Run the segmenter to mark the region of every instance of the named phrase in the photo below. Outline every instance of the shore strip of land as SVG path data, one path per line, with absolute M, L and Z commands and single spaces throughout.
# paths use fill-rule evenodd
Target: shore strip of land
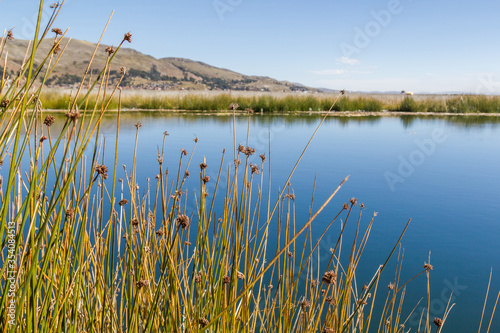
M 389 110 L 377 111 L 361 111 L 356 111 L 283 111 L 257 112 L 249 113 L 253 115 L 294 116 L 295 115 L 324 116 L 326 115 L 334 117 L 390 117 L 413 116 L 440 116 L 445 117 L 454 116 L 467 117 L 469 116 L 500 117 L 500 113 L 474 113 L 424 112 L 387 111 Z M 200 115 L 233 116 L 233 111 L 229 110 L 217 110 L 207 111 L 193 110 L 153 109 L 137 109 L 123 109 L 119 112 L 130 113 L 134 113 L 149 112 L 160 113 L 179 114 Z M 56 109 L 44 109 L 43 113 L 66 113 L 68 110 Z M 244 110 L 236 110 L 234 113 L 237 116 L 244 116 L 250 114 Z M 113 109 L 111 110 L 106 110 L 106 113 L 117 113 L 118 109 Z M 90 109 L 87 113 L 93 112 Z

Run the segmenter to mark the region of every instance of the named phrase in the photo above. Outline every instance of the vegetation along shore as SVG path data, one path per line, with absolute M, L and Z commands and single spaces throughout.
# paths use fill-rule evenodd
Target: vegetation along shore
M 121 102 L 122 109 L 126 111 L 137 110 L 207 111 L 227 111 L 229 105 L 234 102 L 239 105 L 238 110 L 252 109 L 256 112 L 327 112 L 338 94 L 330 93 L 277 93 L 255 92 L 225 92 L 209 91 L 205 92 L 187 91 L 154 91 L 124 90 Z M 448 115 L 468 114 L 481 115 L 489 115 L 500 114 L 500 96 L 472 95 L 429 95 L 403 96 L 395 94 L 347 94 L 338 99 L 333 108 L 333 114 L 343 112 L 360 113 L 364 115 L 375 112 L 379 115 L 386 113 L 404 115 L 410 113 Z M 52 89 L 42 92 L 40 98 L 44 110 L 67 110 L 69 104 L 74 93 L 69 89 Z M 118 96 L 109 101 L 108 110 L 114 110 L 118 109 Z M 78 102 L 84 101 L 82 96 Z M 96 105 L 89 104 L 88 108 Z

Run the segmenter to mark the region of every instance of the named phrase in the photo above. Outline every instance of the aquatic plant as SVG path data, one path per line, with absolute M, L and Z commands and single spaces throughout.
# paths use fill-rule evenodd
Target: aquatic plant
M 296 168 L 325 118 L 318 125 L 276 198 L 263 191 L 264 174 L 270 160 L 264 152 L 256 152 L 250 142 L 234 147 L 234 158 L 225 169 L 226 152 L 222 152 L 219 165 L 192 160 L 198 141 L 196 137 L 190 153 L 184 148 L 178 153 L 178 174 L 170 177 L 165 160 L 166 131 L 157 158 L 157 173 L 143 191 L 137 176 L 137 142 L 143 125 L 137 121 L 133 164 L 119 172 L 118 151 L 120 123 L 123 102 L 118 84 L 108 87 L 110 65 L 125 41 L 131 42 L 131 34 L 127 32 L 117 49 L 107 50 L 108 58 L 97 78 L 90 80 L 87 70 L 77 91 L 65 100 L 66 116 L 62 124 L 43 109 L 41 98 L 43 84 L 37 88 L 36 82 L 45 82 L 68 45 L 55 52 L 65 32 L 52 26 L 62 4 L 52 5 L 53 15 L 44 31 L 37 25 L 32 47 L 10 87 L 3 78 L 0 88 L 0 159 L 4 178 L 0 178 L 1 258 L 0 273 L 1 305 L 0 328 L 2 332 L 159 332 L 367 332 L 376 320 L 380 332 L 401 332 L 410 313 L 404 314 L 402 306 L 407 282 L 400 281 L 402 254 L 399 244 L 410 222 L 404 226 L 392 249 L 370 279 L 361 287 L 355 276 L 377 214 L 365 220 L 363 204 L 353 197 L 338 208 L 319 240 L 312 242 L 311 226 L 346 182 L 346 177 L 315 210 L 312 200 L 310 217 L 301 223 L 295 219 L 295 195 L 289 183 Z M 105 160 L 100 133 L 101 119 L 116 97 L 117 104 L 115 149 L 113 161 Z M 382 273 L 397 252 L 394 280 L 389 286 L 385 302 L 380 309 L 380 319 L 374 316 L 375 301 Z M 333 225 L 341 226 L 326 263 L 314 264 L 322 238 Z M 55 34 L 54 47 L 41 64 L 35 66 L 34 59 L 38 44 L 51 29 Z M 199 177 L 194 207 L 189 205 L 186 181 L 191 176 Z M 424 273 L 427 278 L 427 303 L 430 298 L 429 276 L 432 268 L 429 262 L 415 273 L 415 278 Z M 433 331 L 428 311 L 421 315 L 423 332 Z M 246 104 L 237 99 L 229 104 L 234 116 Z M 0 56 L 13 33 L 8 34 L 0 42 Z M 261 165 L 251 164 L 249 157 L 260 153 Z M 438 330 L 444 325 L 449 306 L 443 319 L 433 319 Z M 340 92 L 332 102 L 328 112 L 342 99 Z M 210 178 L 207 170 L 216 170 L 217 177 Z M 277 226 L 277 231 L 270 235 L 270 226 Z M 347 236 L 345 231 L 353 229 L 355 235 Z M 228 182 L 221 187 L 222 174 Z M 245 110 L 246 117 L 252 117 L 252 111 Z M 98 43 L 94 53 L 103 51 Z

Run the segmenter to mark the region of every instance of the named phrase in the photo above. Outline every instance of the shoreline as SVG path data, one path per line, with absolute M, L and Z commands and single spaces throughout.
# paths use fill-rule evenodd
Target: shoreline
M 434 112 L 418 112 L 390 111 L 385 110 L 383 111 L 332 111 L 328 114 L 328 111 L 282 111 L 260 112 L 255 112 L 251 115 L 275 115 L 288 116 L 299 115 L 322 116 L 326 115 L 334 117 L 362 117 L 366 116 L 370 117 L 413 116 L 441 116 L 446 117 L 457 116 L 468 117 L 472 116 L 491 117 L 500 117 L 500 113 L 452 113 L 448 112 L 444 113 Z M 230 116 L 233 115 L 233 111 L 227 110 L 222 111 L 218 110 L 209 111 L 193 110 L 154 109 L 153 109 L 122 109 L 120 113 L 133 113 L 152 112 L 170 114 L 204 115 Z M 44 113 L 54 113 L 61 114 L 67 112 L 67 110 L 57 109 L 47 109 L 41 111 Z M 249 115 L 243 110 L 237 110 L 234 114 L 237 116 Z M 105 113 L 118 113 L 118 109 L 113 109 L 111 110 L 106 110 Z

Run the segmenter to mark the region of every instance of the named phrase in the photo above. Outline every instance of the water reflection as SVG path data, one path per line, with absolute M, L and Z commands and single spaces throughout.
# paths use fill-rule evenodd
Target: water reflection
M 209 126 L 212 124 L 227 125 L 231 125 L 234 120 L 231 113 L 212 114 L 208 115 L 202 114 L 165 112 L 157 111 L 133 112 L 127 111 L 120 114 L 120 125 L 133 125 L 139 121 L 143 123 L 163 123 L 177 119 L 182 118 L 183 123 Z M 466 128 L 470 128 L 488 126 L 494 127 L 500 125 L 500 117 L 492 116 L 450 116 L 428 115 L 401 115 L 388 118 L 398 118 L 403 126 L 406 130 L 416 122 L 421 121 L 434 121 L 438 120 L 450 124 Z M 306 114 L 302 113 L 292 113 L 285 116 L 281 113 L 277 113 L 261 114 L 257 113 L 249 117 L 251 124 L 259 126 L 273 125 L 277 119 L 286 125 L 306 125 L 317 124 L 323 115 L 315 113 Z M 324 123 L 339 124 L 343 126 L 347 126 L 351 123 L 362 123 L 365 125 L 375 125 L 380 123 L 386 116 L 328 116 Z M 103 117 L 102 128 L 106 130 L 116 129 L 117 112 L 108 113 Z M 61 128 L 66 119 L 65 115 L 61 113 L 52 113 L 46 110 L 45 115 L 50 114 L 56 118 L 56 122 L 53 126 L 57 131 Z M 240 123 L 249 121 L 246 113 L 236 113 L 236 122 Z

